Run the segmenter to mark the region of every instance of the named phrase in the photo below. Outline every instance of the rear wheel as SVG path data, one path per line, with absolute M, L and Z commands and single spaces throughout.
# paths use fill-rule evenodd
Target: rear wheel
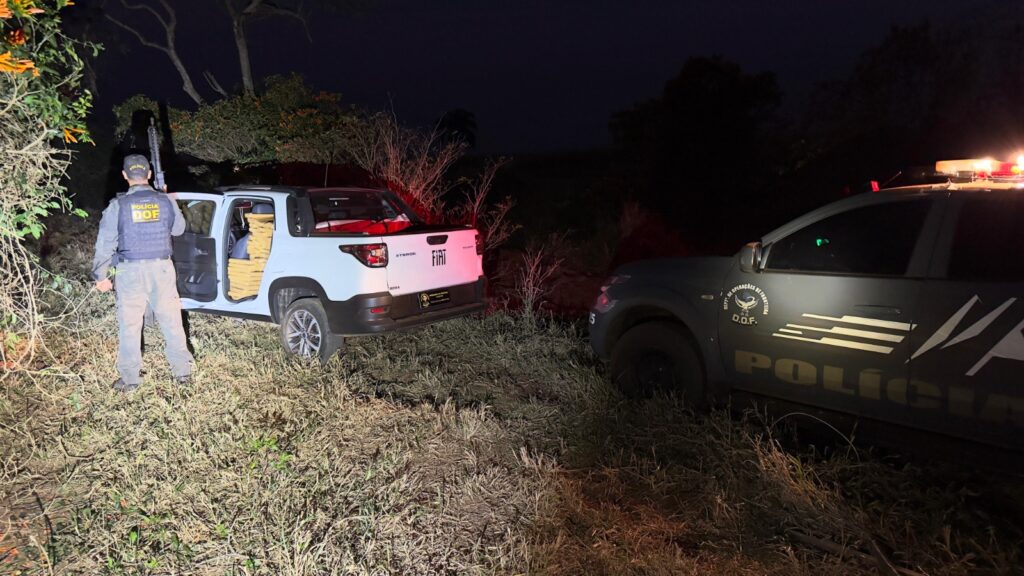
M 635 398 L 649 397 L 657 391 L 676 392 L 683 393 L 687 401 L 699 408 L 706 407 L 707 402 L 704 370 L 697 349 L 683 327 L 669 322 L 658 321 L 641 324 L 630 329 L 621 337 L 614 347 L 611 362 L 611 379 L 625 395 Z
M 344 344 L 344 338 L 330 332 L 327 316 L 321 303 L 316 298 L 305 298 L 292 303 L 286 310 L 280 322 L 280 340 L 287 354 L 304 358 L 315 358 L 325 364 Z

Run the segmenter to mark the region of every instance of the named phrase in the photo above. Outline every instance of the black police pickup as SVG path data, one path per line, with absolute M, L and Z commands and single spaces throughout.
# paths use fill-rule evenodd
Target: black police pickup
M 881 421 L 1016 449 L 1024 449 L 1024 302 L 1017 301 L 1024 293 L 1024 156 L 1015 163 L 974 160 L 938 162 L 936 172 L 945 176 L 943 183 L 892 188 L 850 197 L 813 211 L 746 246 L 733 258 L 693 258 L 646 261 L 624 266 L 605 282 L 589 316 L 592 347 L 600 357 L 610 360 L 611 378 L 629 395 L 644 395 L 657 388 L 678 390 L 699 404 L 708 398 L 736 391 L 846 414 L 858 419 Z

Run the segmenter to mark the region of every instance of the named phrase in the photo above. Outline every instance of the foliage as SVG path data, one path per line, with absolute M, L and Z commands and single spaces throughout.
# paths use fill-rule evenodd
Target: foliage
M 448 171 L 467 151 L 467 143 L 436 130 L 426 131 L 403 125 L 390 113 L 360 113 L 342 104 L 340 95 L 312 90 L 299 75 L 268 78 L 265 90 L 258 96 L 237 95 L 203 105 L 193 112 L 171 108 L 167 112 L 177 152 L 190 155 L 206 162 L 227 162 L 237 166 L 273 162 L 305 162 L 323 165 L 353 163 L 398 194 L 427 220 L 473 224 L 484 233 L 486 249 L 491 250 L 504 243 L 517 228 L 507 217 L 514 203 L 507 198 L 492 205 L 487 200 L 496 172 L 507 162 L 503 159 L 488 164 L 476 179 L 449 180 Z M 118 137 L 130 129 L 132 116 L 137 110 L 158 111 L 158 103 L 143 95 L 136 95 L 114 108 Z M 457 185 L 467 191 L 463 202 L 450 206 L 445 204 L 445 195 Z
M 932 164 L 936 159 L 980 156 L 1015 157 L 1020 141 L 1018 111 L 1024 80 L 1020 72 L 1024 41 L 1021 31 L 1023 22 L 1019 13 L 988 13 L 974 21 L 942 27 L 927 24 L 893 27 L 881 42 L 861 55 L 853 72 L 846 79 L 821 86 L 816 93 L 806 122 L 808 137 L 817 155 L 838 149 L 848 163 L 870 163 L 891 170 L 917 164 Z
M 169 120 L 177 151 L 208 162 L 228 162 L 235 165 L 243 165 L 274 161 L 289 162 L 334 163 L 343 159 L 350 126 L 356 121 L 354 113 L 342 105 L 338 94 L 313 91 L 299 75 L 267 78 L 266 88 L 261 95 L 253 97 L 244 95 L 233 96 L 199 106 L 194 112 L 168 107 Z M 132 114 L 139 108 L 156 112 L 158 107 L 155 101 L 143 95 L 136 95 L 114 108 L 118 136 L 130 128 Z
M 464 142 L 468 148 L 475 148 L 477 143 L 477 134 L 478 128 L 475 116 L 472 112 L 461 108 L 457 108 L 446 112 L 437 122 L 437 129 L 447 138 L 451 140 Z
M 392 113 L 377 113 L 364 116 L 347 127 L 344 144 L 350 160 L 397 193 L 419 214 L 429 222 L 461 223 L 471 225 L 482 233 L 485 250 L 489 252 L 506 242 L 519 227 L 508 218 L 515 201 L 508 197 L 491 204 L 488 198 L 498 171 L 509 161 L 503 157 L 488 161 L 476 178 L 462 178 L 453 182 L 449 177 L 449 170 L 463 157 L 469 146 L 463 138 L 454 138 L 439 125 L 428 131 L 402 125 Z M 447 193 L 460 188 L 464 191 L 464 196 L 455 204 L 445 203 Z
M 392 113 L 377 113 L 363 117 L 352 133 L 352 137 L 347 143 L 347 151 L 354 162 L 366 171 L 380 179 L 391 189 L 399 193 L 421 214 L 429 220 L 439 220 L 444 209 L 443 198 L 450 184 L 446 179 L 447 170 L 465 153 L 466 143 L 445 138 L 437 129 L 425 131 L 402 125 Z
M 515 286 L 515 294 L 520 301 L 522 318 L 531 326 L 535 326 L 539 318 L 540 309 L 546 296 L 554 289 L 554 282 L 561 270 L 565 260 L 560 251 L 565 242 L 565 235 L 553 235 L 543 243 L 536 243 L 528 248 L 521 256 L 521 265 L 516 275 Z
M 667 82 L 660 97 L 616 114 L 610 125 L 614 142 L 636 168 L 637 173 L 634 179 L 649 207 L 676 220 L 677 226 L 693 236 L 690 240 L 705 245 L 726 241 L 731 250 L 736 244 L 736 238 L 725 238 L 718 217 L 735 212 L 737 206 L 744 206 L 743 214 L 756 213 L 763 200 L 764 187 L 777 175 L 776 161 L 783 149 L 772 138 L 781 132 L 774 123 L 775 113 L 780 101 L 780 94 L 774 76 L 768 73 L 748 74 L 736 64 L 720 58 L 692 58 L 686 62 L 676 77 Z
M 97 50 L 97 46 L 75 43 L 61 32 L 59 11 L 70 3 L 66 0 L 0 0 L 0 331 L 5 343 L 0 352 L 5 368 L 20 367 L 35 349 L 35 338 L 40 317 L 36 305 L 37 288 L 44 277 L 22 242 L 27 236 L 38 238 L 44 229 L 43 218 L 55 211 L 70 210 L 72 206 L 61 181 L 72 156 L 66 144 L 91 142 L 84 120 L 91 104 L 91 95 L 79 87 L 83 65 L 78 50 Z M 26 345 L 18 346 L 19 341 L 26 337 Z
M 347 159 L 348 143 L 358 123 L 358 117 L 354 110 L 341 104 L 341 95 L 322 91 L 316 93 L 303 83 L 300 77 L 293 76 L 268 82 L 265 92 L 259 99 L 276 111 L 278 127 L 278 138 L 275 144 L 275 160 L 281 162 L 307 162 L 317 164 L 328 164 L 339 163 Z
M 498 158 L 487 162 L 482 171 L 475 179 L 462 179 L 461 184 L 467 188 L 462 204 L 454 209 L 453 219 L 473 227 L 482 233 L 485 253 L 489 253 L 505 243 L 521 227 L 509 218 L 509 214 L 516 202 L 508 196 L 496 203 L 489 203 L 488 198 L 498 171 L 510 161 L 505 158 Z
M 123 102 L 113 107 L 113 111 L 115 118 L 115 122 L 114 129 L 116 138 L 121 138 L 132 129 L 132 120 L 134 113 L 141 110 L 151 113 L 154 118 L 159 117 L 159 104 L 151 98 L 141 94 L 137 94 L 129 98 Z M 180 111 L 175 110 L 175 114 L 180 114 Z

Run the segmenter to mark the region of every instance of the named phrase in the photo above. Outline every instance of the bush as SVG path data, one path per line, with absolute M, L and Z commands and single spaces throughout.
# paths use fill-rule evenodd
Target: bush
M 38 238 L 44 229 L 43 218 L 56 211 L 70 210 L 72 206 L 62 181 L 72 155 L 66 144 L 91 141 L 84 123 L 91 101 L 91 95 L 79 86 L 83 65 L 77 50 L 97 48 L 72 41 L 62 33 L 58 13 L 68 1 L 0 0 L 0 366 L 0 379 L 8 378 L 11 369 L 27 369 L 38 344 L 39 326 L 43 320 L 37 302 L 38 290 L 55 286 L 56 279 L 38 267 L 35 257 L 24 248 L 25 237 Z
M 227 162 L 237 166 L 267 162 L 287 162 L 336 163 L 346 159 L 346 142 L 356 117 L 352 111 L 342 106 L 339 94 L 313 91 L 298 75 L 268 78 L 263 94 L 256 96 L 237 95 L 200 106 L 196 111 L 168 108 L 169 123 L 174 136 L 176 151 L 213 163 Z M 132 116 L 138 110 L 146 110 L 158 115 L 158 104 L 147 96 L 137 95 L 114 107 L 117 137 L 130 130 Z

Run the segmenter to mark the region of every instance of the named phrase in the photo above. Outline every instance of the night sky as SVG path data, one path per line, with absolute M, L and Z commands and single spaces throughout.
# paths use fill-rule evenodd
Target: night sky
M 607 146 L 609 142 L 607 123 L 612 112 L 657 95 L 665 81 L 674 76 L 688 57 L 717 54 L 736 61 L 749 71 L 774 71 L 778 76 L 787 110 L 800 106 L 816 83 L 846 77 L 861 51 L 878 43 L 892 25 L 972 20 L 1008 5 L 1008 0 L 869 0 L 850 2 L 744 0 L 691 2 L 660 0 L 443 0 L 364 0 L 357 12 L 326 10 L 307 2 L 313 44 L 308 43 L 300 26 L 290 21 L 263 21 L 252 25 L 250 37 L 255 77 L 298 71 L 319 89 L 341 92 L 347 102 L 376 109 L 392 107 L 403 122 L 428 126 L 449 109 L 464 108 L 477 115 L 479 152 L 491 153 L 547 152 Z M 97 114 L 107 114 L 111 105 L 137 92 L 168 97 L 172 105 L 191 105 L 168 58 L 123 34 L 103 58 Z M 201 91 L 211 97 L 200 72 L 209 68 L 226 88 L 239 83 L 237 60 L 227 18 L 218 3 L 210 0 L 173 0 L 179 14 L 179 49 Z

